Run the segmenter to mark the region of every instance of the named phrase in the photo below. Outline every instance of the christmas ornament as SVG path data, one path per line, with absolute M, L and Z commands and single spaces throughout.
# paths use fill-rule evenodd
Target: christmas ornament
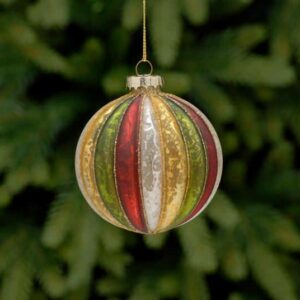
M 76 152 L 76 173 L 79 186 L 85 198 L 91 207 L 105 220 L 119 227 L 139 233 L 152 234 L 162 232 L 186 223 L 200 214 L 212 199 L 216 191 L 220 181 L 222 169 L 222 153 L 220 143 L 214 128 L 202 112 L 188 102 L 176 96 L 161 91 L 162 81 L 161 77 L 152 75 L 152 64 L 147 60 L 146 43 L 146 6 L 144 1 L 143 59 L 136 66 L 137 76 L 128 77 L 127 85 L 131 92 L 101 108 L 91 119 L 84 129 L 79 140 Z M 149 74 L 139 74 L 140 64 L 147 64 L 150 68 Z

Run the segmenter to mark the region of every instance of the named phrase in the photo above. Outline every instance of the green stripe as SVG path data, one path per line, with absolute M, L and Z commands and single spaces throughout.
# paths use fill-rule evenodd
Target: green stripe
M 198 202 L 204 188 L 206 177 L 207 172 L 206 171 L 206 157 L 204 145 L 201 137 L 197 128 L 185 110 L 170 100 L 166 99 L 174 114 L 176 118 L 184 136 L 184 139 L 188 153 L 189 166 L 190 170 L 189 182 L 187 187 L 186 196 L 183 202 L 178 215 L 174 223 L 172 226 L 177 225 L 183 221 L 192 211 Z
M 112 215 L 121 223 L 126 226 L 131 226 L 128 221 L 122 208 L 120 202 L 116 188 L 115 181 L 114 159 L 115 143 L 123 115 L 132 101 L 132 98 L 119 105 L 107 120 L 101 132 L 97 142 L 95 153 L 95 173 L 98 190 L 105 205 Z

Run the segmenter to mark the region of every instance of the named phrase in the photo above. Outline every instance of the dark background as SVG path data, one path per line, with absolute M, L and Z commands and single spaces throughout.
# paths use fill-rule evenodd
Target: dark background
M 188 99 L 200 108 L 211 120 L 220 136 L 225 160 L 223 177 L 219 191 L 212 203 L 200 217 L 180 229 L 156 236 L 145 237 L 120 230 L 104 222 L 91 211 L 78 190 L 73 167 L 75 147 L 81 131 L 92 114 L 106 103 L 127 92 L 125 86 L 126 76 L 133 74 L 135 65 L 141 56 L 141 0 L 84 0 L 0 0 L 0 275 L 0 300 L 44 299 L 127 299 L 134 300 L 179 299 L 195 300 L 218 299 L 238 300 L 257 299 L 291 300 L 300 298 L 300 232 L 300 173 L 299 169 L 300 121 L 300 88 L 299 84 L 300 48 L 300 1 L 206 0 L 149 0 L 149 55 L 157 73 L 163 76 L 165 81 L 164 90 Z

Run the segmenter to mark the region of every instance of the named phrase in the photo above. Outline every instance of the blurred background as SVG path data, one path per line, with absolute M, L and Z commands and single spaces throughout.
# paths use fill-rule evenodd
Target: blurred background
M 211 299 L 245 300 L 250 299 L 293 300 L 300 299 L 300 163 L 299 156 L 300 138 L 300 0 L 275 1 L 229 0 L 149 0 L 149 25 L 150 57 L 155 67 L 155 73 L 163 76 L 165 80 L 164 90 L 188 99 L 202 110 L 214 124 L 221 140 L 225 157 L 224 172 L 220 188 L 214 200 L 200 217 L 180 229 L 156 236 L 142 236 L 120 230 L 104 222 L 92 212 L 79 192 L 75 178 L 73 162 L 76 144 L 82 129 L 93 113 L 106 103 L 126 93 L 125 77 L 134 73 L 134 66 L 141 56 L 141 0 L 0 0 L 0 277 L 0 300 L 74 299 L 145 300 L 168 299 L 205 300 Z

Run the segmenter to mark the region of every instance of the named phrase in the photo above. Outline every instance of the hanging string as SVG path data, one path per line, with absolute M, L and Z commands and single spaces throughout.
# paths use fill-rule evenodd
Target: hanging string
M 143 0 L 143 52 L 142 61 L 147 61 L 147 16 L 146 12 L 147 8 L 146 4 L 146 0 Z
M 140 76 L 143 74 L 140 74 L 139 69 L 139 68 L 141 65 L 142 64 L 148 64 L 148 66 L 150 69 L 149 73 L 143 75 L 151 75 L 153 70 L 153 67 L 150 61 L 148 60 L 147 55 L 147 4 L 146 0 L 143 0 L 143 32 L 142 51 L 142 59 L 137 63 L 136 68 L 136 73 L 139 77 Z

